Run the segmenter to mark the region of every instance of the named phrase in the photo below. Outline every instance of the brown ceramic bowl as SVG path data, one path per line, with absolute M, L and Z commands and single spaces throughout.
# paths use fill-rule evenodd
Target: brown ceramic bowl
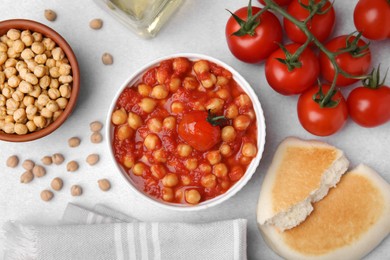
M 10 29 L 29 30 L 33 32 L 38 32 L 56 42 L 57 46 L 61 47 L 69 61 L 72 71 L 73 82 L 71 88 L 71 95 L 67 105 L 61 115 L 56 120 L 46 127 L 38 131 L 22 135 L 14 134 L 7 134 L 0 130 L 0 140 L 15 142 L 21 142 L 30 141 L 41 138 L 51 133 L 63 124 L 64 122 L 69 116 L 75 106 L 79 92 L 80 82 L 80 75 L 78 63 L 75 55 L 72 49 L 65 39 L 54 30 L 43 24 L 31 20 L 19 19 L 15 19 L 11 20 L 0 21 L 0 36 L 5 34 Z

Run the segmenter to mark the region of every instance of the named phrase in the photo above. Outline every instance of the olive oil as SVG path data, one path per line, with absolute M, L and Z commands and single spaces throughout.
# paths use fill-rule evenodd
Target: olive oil
M 177 9 L 183 0 L 95 0 L 96 2 L 126 26 L 134 31 L 139 35 L 146 38 L 154 37 L 165 23 Z

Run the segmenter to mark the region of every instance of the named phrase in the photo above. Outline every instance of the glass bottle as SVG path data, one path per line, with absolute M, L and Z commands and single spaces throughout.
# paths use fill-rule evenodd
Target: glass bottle
M 96 3 L 112 15 L 126 26 L 144 38 L 149 38 L 154 37 L 165 23 L 177 9 L 183 0 L 95 0 Z

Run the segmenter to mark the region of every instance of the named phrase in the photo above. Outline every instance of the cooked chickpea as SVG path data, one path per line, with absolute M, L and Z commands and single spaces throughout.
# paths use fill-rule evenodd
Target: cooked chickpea
M 178 176 L 174 173 L 170 173 L 166 175 L 165 175 L 163 179 L 162 180 L 162 184 L 167 187 L 172 187 L 176 186 L 179 182 Z
M 213 174 L 219 178 L 221 178 L 226 177 L 228 173 L 228 169 L 226 165 L 223 163 L 219 163 L 213 166 Z
M 179 102 L 180 101 L 176 101 L 172 103 L 171 106 L 171 112 L 175 114 L 179 114 L 179 113 L 183 112 L 184 108 L 184 107 L 183 103 Z
M 256 146 L 252 143 L 244 143 L 243 147 L 242 148 L 242 153 L 243 155 L 248 157 L 252 157 L 256 156 L 257 150 Z
M 177 74 L 182 74 L 189 71 L 191 67 L 191 63 L 190 62 L 187 58 L 179 57 L 174 59 L 172 65 L 173 65 L 173 69 L 176 73 Z
M 205 163 L 201 163 L 203 164 L 200 164 L 198 168 L 199 168 L 199 170 L 203 173 L 210 173 L 211 171 L 212 170 L 210 165 Z
M 162 190 L 162 199 L 165 201 L 169 201 L 167 202 L 173 201 L 174 197 L 173 190 L 171 188 L 167 187 L 163 187 Z
M 211 98 L 210 100 L 206 102 L 206 108 L 207 110 L 211 110 L 212 113 L 217 113 L 222 111 L 224 104 L 224 100 L 219 98 Z
M 165 85 L 155 85 L 157 86 L 153 87 L 151 94 L 151 97 L 157 99 L 163 99 L 167 97 L 169 93 L 169 92 Z
M 184 157 L 188 157 L 192 152 L 192 147 L 190 145 L 184 144 L 178 144 L 177 149 L 177 153 L 178 151 L 179 156 Z
M 221 137 L 224 142 L 231 142 L 235 140 L 237 134 L 233 126 L 226 126 L 222 129 L 221 133 Z
M 206 188 L 213 188 L 215 187 L 217 183 L 216 178 L 216 176 L 212 174 L 207 174 L 209 175 L 204 175 L 201 179 L 201 185 Z
M 246 107 L 251 105 L 252 103 L 248 95 L 246 94 L 240 94 L 240 95 L 236 97 L 234 101 L 235 101 L 236 104 L 240 107 Z
M 191 76 L 186 76 L 188 77 L 185 77 L 182 83 L 183 87 L 188 90 L 192 90 L 196 89 L 199 85 L 199 83 L 196 78 Z
M 125 155 L 123 159 L 123 165 L 128 168 L 132 168 L 134 166 L 135 160 L 133 156 L 129 155 Z
M 181 177 L 181 181 L 183 185 L 190 185 L 191 181 L 191 178 L 189 176 L 183 175 Z
M 151 173 L 154 177 L 158 179 L 162 179 L 166 174 L 166 170 L 164 166 L 161 164 L 154 164 L 150 167 Z
M 214 74 L 210 74 L 208 78 L 206 79 L 201 80 L 201 83 L 204 88 L 210 88 L 214 86 L 217 80 L 215 75 Z
M 198 204 L 200 202 L 201 196 L 198 190 L 192 189 L 185 191 L 185 199 L 188 203 L 193 204 Z
M 194 70 L 196 74 L 200 74 L 206 72 L 208 72 L 210 69 L 208 61 L 202 60 L 195 62 L 193 66 L 193 70 Z
M 237 165 L 236 165 L 232 167 L 230 173 L 229 172 L 229 177 L 231 181 L 238 181 L 244 174 L 245 173 L 244 170 L 241 166 Z
M 195 158 L 189 158 L 191 159 L 187 159 L 184 164 L 185 164 L 185 166 L 188 170 L 192 171 L 190 170 L 195 170 L 197 168 L 198 164 L 198 160 Z
M 217 149 L 217 151 L 211 151 L 207 153 L 206 157 L 210 164 L 213 165 L 214 165 L 220 162 L 222 158 L 220 153 Z
M 240 131 L 242 131 L 246 130 L 248 126 L 249 126 L 251 121 L 250 120 L 249 116 L 245 115 L 239 115 L 233 120 L 233 124 L 234 128 Z
M 233 119 L 237 117 L 239 114 L 238 107 L 234 104 L 230 104 L 232 105 L 229 105 L 225 111 L 225 117 L 229 119 Z
M 217 96 L 223 100 L 225 100 L 225 101 L 231 98 L 231 95 L 228 89 L 219 89 L 216 93 Z
M 117 131 L 117 136 L 120 141 L 122 141 L 126 139 L 130 138 L 134 135 L 134 131 L 130 126 L 126 124 L 127 125 L 123 125 L 119 126 L 118 130 Z
M 230 182 L 228 180 L 225 180 L 221 181 L 220 185 L 222 189 L 226 190 L 230 188 Z
M 124 124 L 126 122 L 128 117 L 126 112 L 122 107 L 121 109 L 115 110 L 112 115 L 111 120 L 113 124 L 118 125 Z
M 167 156 L 166 152 L 162 149 L 160 149 L 153 152 L 153 158 L 154 158 L 156 162 L 165 163 L 167 160 Z
M 181 86 L 181 82 L 180 78 L 174 77 L 170 80 L 170 81 L 168 85 L 169 87 L 169 91 L 173 93 L 177 91 L 180 87 Z
M 231 147 L 227 144 L 223 144 L 219 147 L 221 148 L 219 149 L 221 154 L 225 157 L 227 157 L 231 155 L 232 151 Z
M 148 134 L 145 139 L 144 142 L 145 147 L 149 150 L 154 150 L 159 146 L 161 145 L 161 142 L 159 138 L 156 134 Z
M 141 117 L 139 115 L 132 112 L 129 112 L 127 120 L 130 127 L 136 130 L 140 127 L 141 127 L 143 123 Z
M 148 86 L 150 85 L 144 84 L 139 84 L 138 87 L 138 92 L 141 96 L 146 97 L 148 97 L 150 95 L 152 91 L 152 87 Z
M 160 119 L 158 118 L 152 118 L 147 121 L 147 126 L 150 131 L 157 133 L 161 131 L 162 129 L 162 123 Z
M 153 111 L 157 104 L 155 100 L 150 98 L 143 98 L 139 104 L 139 105 L 143 111 L 147 113 L 151 113 Z
M 243 156 L 240 158 L 240 162 L 242 165 L 246 165 L 250 164 L 251 160 L 252 162 L 252 157 Z
M 132 169 L 134 175 L 138 176 L 142 176 L 145 171 L 147 170 L 147 166 L 143 163 L 141 162 L 139 162 L 135 164 Z
M 163 126 L 164 128 L 172 130 L 176 128 L 176 118 L 172 116 L 168 116 L 170 117 L 166 117 L 163 121 Z
M 224 86 L 228 84 L 229 83 L 229 79 L 225 77 L 221 76 L 218 76 L 217 79 L 217 83 L 215 83 L 219 86 Z

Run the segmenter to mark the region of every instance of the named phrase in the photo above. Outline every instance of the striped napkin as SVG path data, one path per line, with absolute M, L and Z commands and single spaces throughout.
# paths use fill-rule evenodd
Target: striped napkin
M 36 226 L 26 225 L 16 222 L 9 222 L 4 226 L 6 242 L 5 249 L 5 259 L 26 259 L 59 260 L 63 259 L 102 260 L 118 259 L 143 260 L 173 260 L 177 259 L 196 260 L 206 259 L 211 260 L 237 260 L 246 259 L 246 229 L 247 221 L 242 219 L 205 223 L 192 224 L 188 223 L 173 223 L 141 222 L 131 217 L 102 205 L 97 205 L 91 210 L 69 203 L 62 218 L 62 224 L 57 226 Z

